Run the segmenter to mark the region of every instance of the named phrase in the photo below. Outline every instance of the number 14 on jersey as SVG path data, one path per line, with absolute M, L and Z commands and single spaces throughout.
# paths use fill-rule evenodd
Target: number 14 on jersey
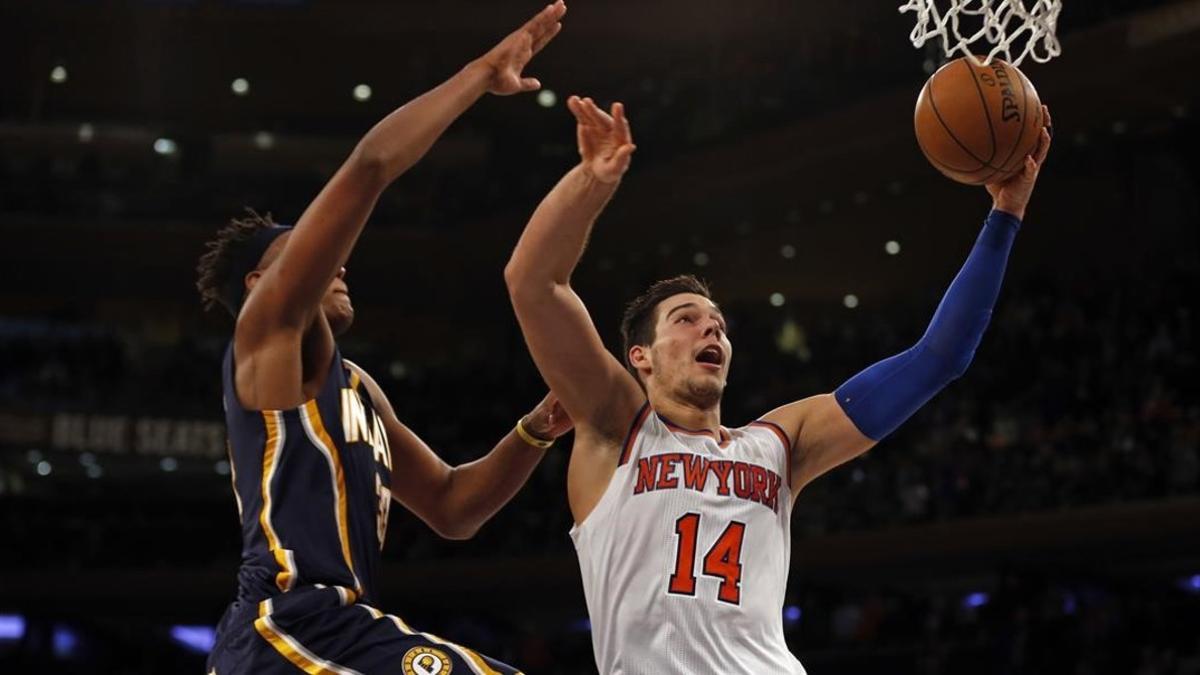
M 702 574 L 722 580 L 716 596 L 718 600 L 733 604 L 740 604 L 740 586 L 742 567 L 740 559 L 746 524 L 733 520 L 711 546 L 703 559 Z M 674 571 L 669 578 L 668 593 L 694 596 L 696 592 L 695 560 L 701 515 L 697 513 L 687 513 L 676 520 L 677 551 Z

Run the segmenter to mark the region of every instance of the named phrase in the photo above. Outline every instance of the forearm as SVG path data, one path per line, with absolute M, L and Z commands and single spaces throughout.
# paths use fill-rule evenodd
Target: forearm
M 603 183 L 581 165 L 568 172 L 551 191 L 536 209 L 518 243 L 506 269 L 506 278 L 512 286 L 567 284 L 583 252 L 591 229 L 595 221 L 617 189 L 618 183 Z
M 838 403 L 863 434 L 877 441 L 894 430 L 945 386 L 965 372 L 983 336 L 997 298 L 1008 259 L 1020 222 L 1011 214 L 993 210 L 962 268 L 946 292 L 926 332 L 914 346 L 902 353 L 875 364 L 851 378 L 834 392 Z
M 919 344 L 924 344 L 932 351 L 948 361 L 956 376 L 961 375 L 969 364 L 986 328 L 1000 290 L 1009 255 L 1021 222 L 1013 214 L 992 210 L 966 261 L 947 290 Z
M 487 455 L 479 459 L 453 468 L 448 479 L 445 496 L 446 520 L 451 526 L 446 534 L 454 538 L 469 538 L 515 495 L 526 482 L 546 452 L 524 442 L 515 431 L 510 431 Z
M 384 184 L 389 183 L 419 161 L 452 122 L 467 110 L 486 92 L 490 74 L 488 66 L 477 61 L 469 64 L 445 82 L 394 111 L 374 126 L 360 141 L 355 153 L 371 165 L 377 167 Z

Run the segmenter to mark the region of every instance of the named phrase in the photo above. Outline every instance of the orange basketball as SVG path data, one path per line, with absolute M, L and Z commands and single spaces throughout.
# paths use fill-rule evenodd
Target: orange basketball
M 963 57 L 946 64 L 929 78 L 919 95 L 914 116 L 916 136 L 922 152 L 936 168 L 951 179 L 965 184 L 978 185 L 1003 181 L 1021 169 L 1025 158 L 1036 149 L 1043 124 L 1040 99 L 1033 85 L 1019 69 L 997 58 L 986 66 L 976 65 L 971 59 Z

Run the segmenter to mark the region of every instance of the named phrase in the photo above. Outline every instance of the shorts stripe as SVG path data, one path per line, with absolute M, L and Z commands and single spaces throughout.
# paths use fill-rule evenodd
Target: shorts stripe
M 384 615 L 377 610 L 366 605 L 361 605 L 369 610 L 374 615 L 379 614 L 391 620 L 401 632 L 407 635 L 418 635 L 432 642 L 443 646 L 457 653 L 468 665 L 476 675 L 504 675 L 489 666 L 485 660 L 477 653 L 470 649 L 428 633 L 416 631 L 399 617 L 391 614 Z
M 291 663 L 310 675 L 363 675 L 357 671 L 336 664 L 318 657 L 277 626 L 270 616 L 272 609 L 271 599 L 262 601 L 259 606 L 259 618 L 254 621 L 255 629 L 274 649 Z

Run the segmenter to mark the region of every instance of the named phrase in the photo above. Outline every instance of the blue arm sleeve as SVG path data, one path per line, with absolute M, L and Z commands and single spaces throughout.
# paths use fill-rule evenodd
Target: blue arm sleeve
M 945 294 L 922 338 L 908 350 L 872 365 L 848 380 L 835 391 L 836 400 L 861 432 L 873 440 L 880 440 L 898 427 L 939 391 L 966 371 L 981 340 L 997 298 L 1012 245 L 1021 223 L 1014 215 L 992 210 L 967 260 Z

